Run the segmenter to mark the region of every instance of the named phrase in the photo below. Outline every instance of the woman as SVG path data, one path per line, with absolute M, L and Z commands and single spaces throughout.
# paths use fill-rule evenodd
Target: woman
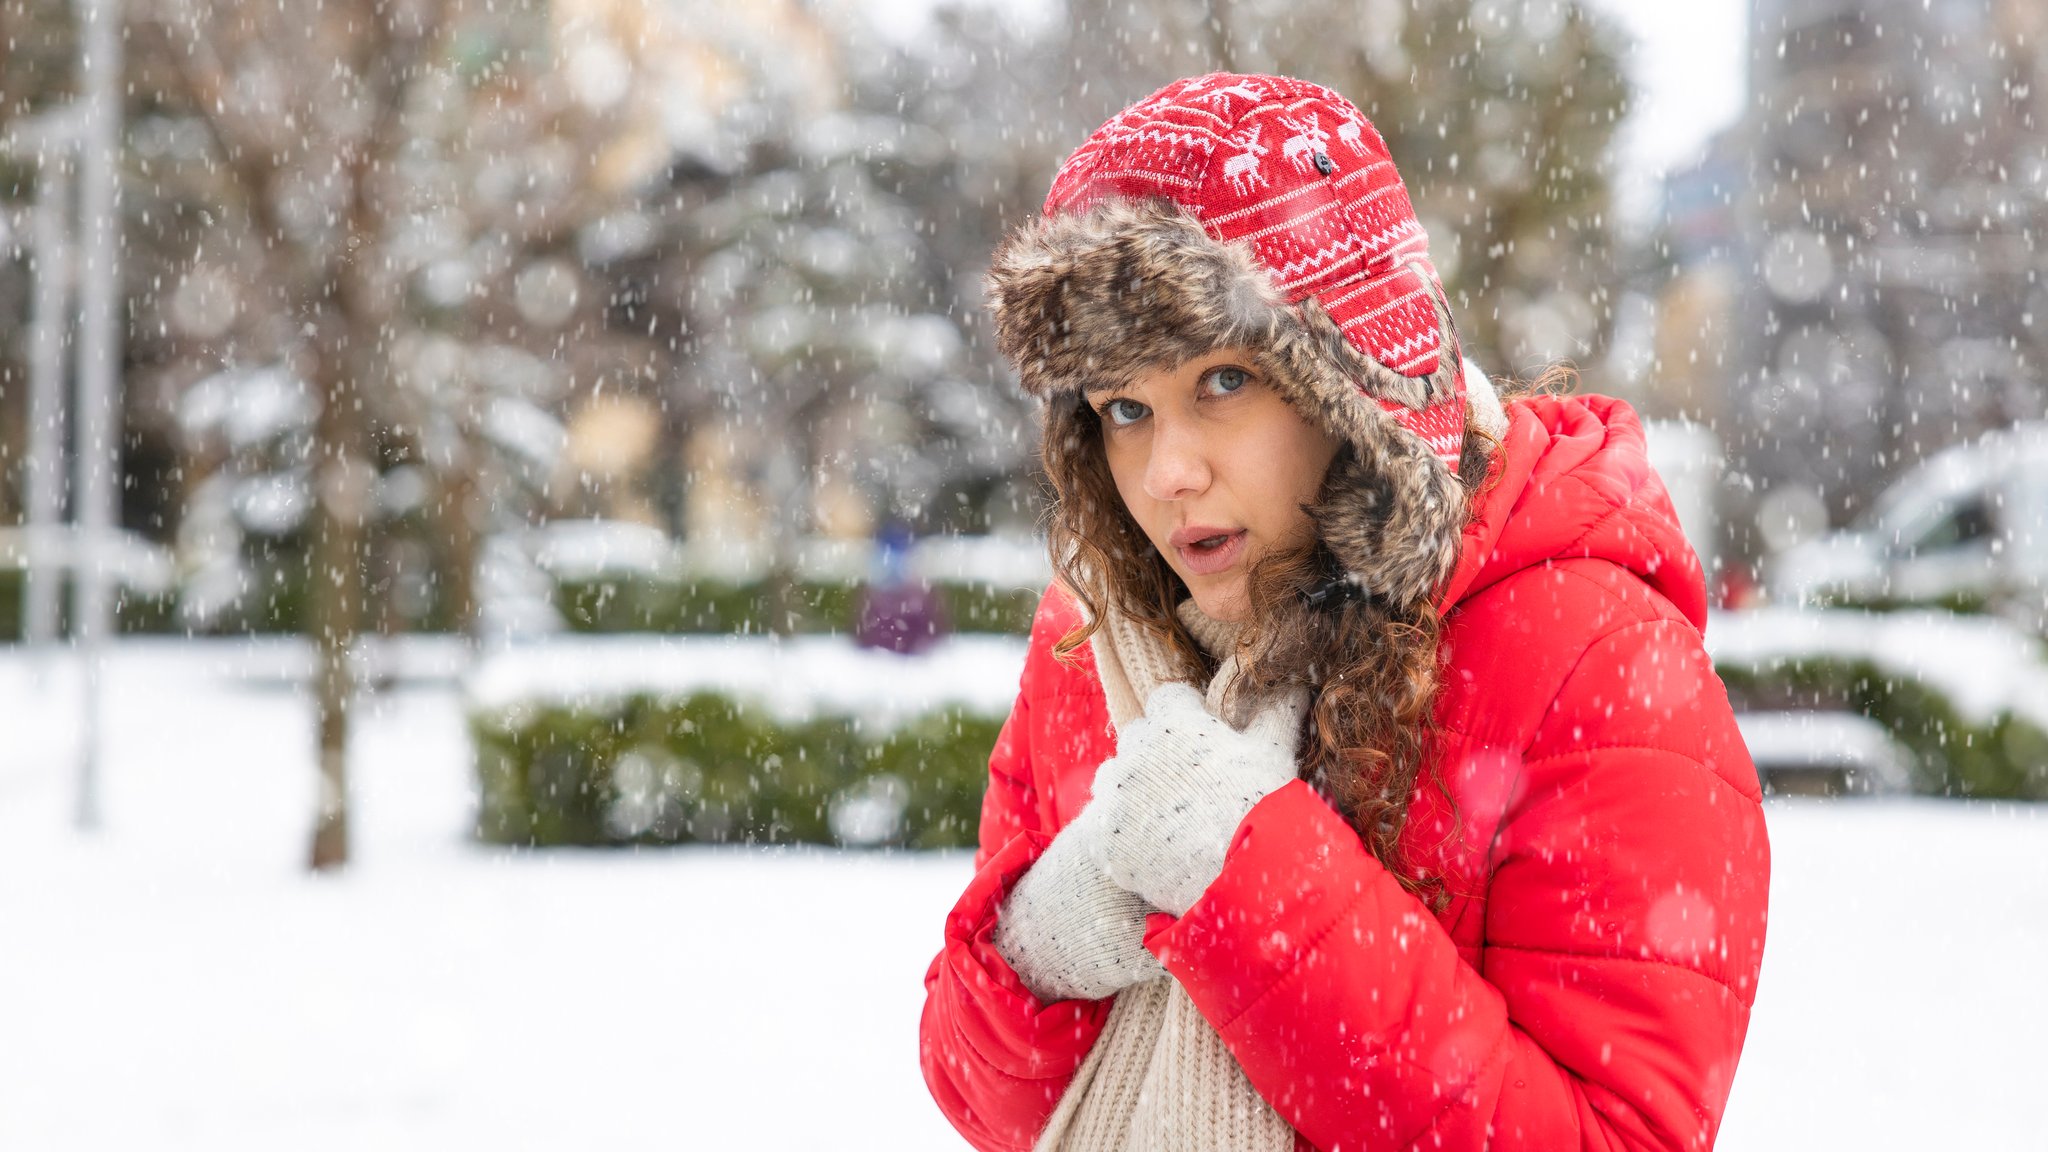
M 1039 608 L 1016 706 L 993 753 L 975 877 L 947 921 L 945 947 L 929 969 L 921 1035 L 926 1081 L 953 1124 L 981 1149 L 1705 1148 L 1713 1143 L 1745 1032 L 1763 945 L 1769 860 L 1756 777 L 1702 643 L 1704 580 L 1625 404 L 1598 397 L 1520 396 L 1503 409 L 1483 377 L 1468 369 L 1420 227 L 1382 139 L 1354 106 L 1326 89 L 1280 77 L 1215 75 L 1177 82 L 1111 120 L 1065 162 L 1039 218 L 1007 239 L 988 276 L 998 340 L 1043 408 L 1056 583 Z

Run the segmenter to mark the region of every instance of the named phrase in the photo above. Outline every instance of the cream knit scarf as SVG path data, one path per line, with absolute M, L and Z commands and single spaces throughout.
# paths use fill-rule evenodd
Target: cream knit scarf
M 1229 1050 L 1177 981 L 1167 978 L 1131 986 L 1117 995 L 1103 1031 L 1058 1104 L 1035 1147 L 1040 1152 L 1292 1152 L 1293 1130 L 1252 1086 Z M 1142 714 L 1143 703 L 1156 687 L 1175 679 L 1173 658 L 1163 643 L 1111 609 L 1092 639 L 1092 650 L 1113 723 L 1119 730 Z M 1223 712 L 1228 689 L 1237 676 L 1236 626 L 1205 617 L 1189 599 L 1180 606 L 1180 620 L 1203 647 L 1223 661 L 1207 690 L 1208 709 L 1238 725 L 1244 717 Z

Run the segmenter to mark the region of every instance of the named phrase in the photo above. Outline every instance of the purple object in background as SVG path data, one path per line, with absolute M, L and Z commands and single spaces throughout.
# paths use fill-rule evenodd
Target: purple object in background
M 882 528 L 877 537 L 876 569 L 857 601 L 854 637 L 857 645 L 911 655 L 928 649 L 950 630 L 938 592 L 926 581 L 909 575 L 906 564 L 911 535 L 907 526 L 893 521 Z

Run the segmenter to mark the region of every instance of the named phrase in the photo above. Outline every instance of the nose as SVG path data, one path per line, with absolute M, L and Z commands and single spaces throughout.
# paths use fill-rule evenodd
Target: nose
M 1162 418 L 1155 413 L 1150 446 L 1144 477 L 1145 492 L 1153 499 L 1163 501 L 1179 499 L 1202 492 L 1211 480 L 1211 472 L 1204 443 L 1199 431 L 1183 421 Z

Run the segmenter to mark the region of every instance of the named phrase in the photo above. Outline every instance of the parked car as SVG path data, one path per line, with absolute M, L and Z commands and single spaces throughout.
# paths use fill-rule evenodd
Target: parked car
M 1766 585 L 1774 602 L 1807 605 L 1923 605 L 1995 611 L 2036 632 L 2048 632 L 2048 423 L 2031 421 L 1937 453 L 1895 481 L 1858 526 L 1797 545 L 1774 557 L 1767 567 Z

